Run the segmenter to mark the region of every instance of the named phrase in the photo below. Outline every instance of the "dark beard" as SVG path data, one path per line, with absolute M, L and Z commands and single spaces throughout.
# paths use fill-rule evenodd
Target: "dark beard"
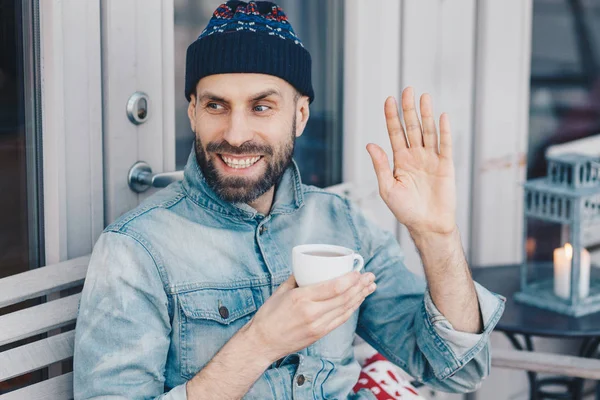
M 208 143 L 205 151 L 198 137 L 196 137 L 195 145 L 197 162 L 210 188 L 223 200 L 232 203 L 249 203 L 259 198 L 278 182 L 291 162 L 295 146 L 296 118 L 294 113 L 289 140 L 278 149 L 274 150 L 271 146 L 263 145 L 251 142 L 247 142 L 238 147 L 234 147 L 225 141 Z M 212 160 L 207 159 L 206 152 L 211 153 L 216 157 L 224 153 L 236 155 L 251 154 L 262 154 L 270 158 L 263 175 L 254 181 L 244 177 L 224 177 L 220 175 Z

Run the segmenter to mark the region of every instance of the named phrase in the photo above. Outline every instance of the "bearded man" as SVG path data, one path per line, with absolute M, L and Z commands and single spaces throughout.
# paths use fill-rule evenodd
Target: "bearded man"
M 402 252 L 394 236 L 371 223 L 345 198 L 301 183 L 299 171 L 292 159 L 295 141 L 306 127 L 314 94 L 311 82 L 311 59 L 281 9 L 273 3 L 230 1 L 220 6 L 200 37 L 187 50 L 185 95 L 189 101 L 188 116 L 196 138 L 182 181 L 160 191 L 107 227 L 95 246 L 84 286 L 76 330 L 74 365 L 75 398 L 148 399 L 373 399 L 373 393 L 365 389 L 353 391 L 360 371 L 352 346 L 356 333 L 388 359 L 425 384 L 445 391 L 462 392 L 475 390 L 490 371 L 490 333 L 503 312 L 503 300 L 472 281 L 455 222 L 456 193 L 449 121 L 445 114 L 439 120 L 439 141 L 429 96 L 421 97 L 421 123 L 415 110 L 412 88 L 403 91 L 404 130 L 394 98 L 388 98 L 383 107 L 393 151 L 393 169 L 380 146 L 368 145 L 382 197 L 399 222 L 407 226 L 422 258 L 426 279 L 412 274 L 404 265 Z M 309 243 L 324 243 L 348 247 L 364 257 L 364 273 L 353 272 L 317 284 L 298 287 L 291 271 L 292 247 Z

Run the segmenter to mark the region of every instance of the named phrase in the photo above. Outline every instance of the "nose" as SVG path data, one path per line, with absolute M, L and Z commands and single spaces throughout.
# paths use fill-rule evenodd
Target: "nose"
M 252 140 L 254 135 L 250 127 L 245 113 L 241 110 L 233 110 L 230 114 L 229 123 L 224 134 L 224 139 L 231 145 L 237 147 L 248 141 Z

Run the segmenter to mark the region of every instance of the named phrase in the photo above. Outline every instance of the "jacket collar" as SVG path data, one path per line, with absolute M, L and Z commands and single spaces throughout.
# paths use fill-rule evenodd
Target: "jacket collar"
M 195 150 L 193 145 L 184 172 L 183 187 L 189 197 L 198 204 L 214 211 L 246 219 L 253 219 L 259 214 L 255 209 L 244 203 L 230 203 L 220 198 L 209 186 L 197 162 Z M 274 199 L 270 215 L 281 214 L 289 214 L 294 212 L 303 205 L 303 193 L 300 173 L 296 163 L 294 160 L 286 170 L 276 186 Z

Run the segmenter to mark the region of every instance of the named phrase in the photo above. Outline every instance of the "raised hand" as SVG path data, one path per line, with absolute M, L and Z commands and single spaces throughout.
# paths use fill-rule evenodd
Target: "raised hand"
M 456 196 L 455 174 L 452 156 L 452 141 L 448 116 L 444 112 L 439 119 L 440 133 L 438 146 L 438 136 L 432 109 L 431 97 L 427 94 L 422 95 L 420 100 L 421 122 L 416 111 L 413 89 L 408 87 L 402 92 L 402 107 L 406 131 L 402 124 L 395 99 L 391 97 L 387 98 L 384 107 L 386 122 L 393 153 L 393 171 L 390 167 L 387 155 L 381 147 L 375 144 L 368 144 L 367 149 L 372 159 L 378 181 L 380 195 L 399 222 L 405 225 L 412 234 L 448 234 L 454 231 L 456 224 L 455 218 Z

